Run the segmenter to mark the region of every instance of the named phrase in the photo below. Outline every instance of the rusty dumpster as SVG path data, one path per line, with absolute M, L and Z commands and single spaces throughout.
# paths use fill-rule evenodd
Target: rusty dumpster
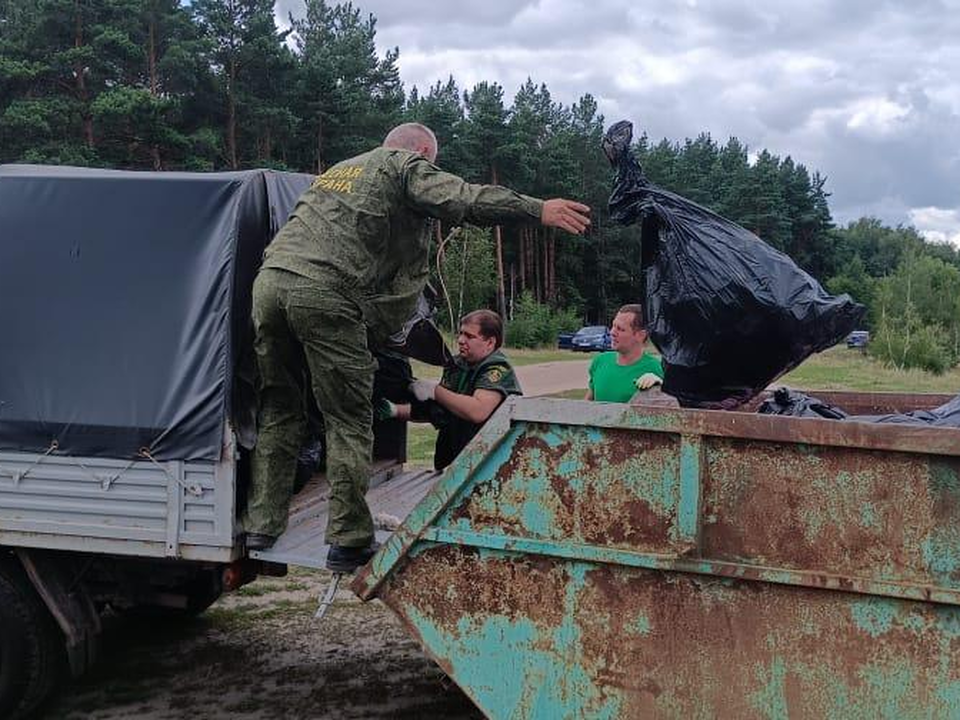
M 517 399 L 507 402 L 417 506 L 352 585 L 358 596 L 383 600 L 451 678 L 490 718 L 960 718 L 960 430 L 770 416 L 751 413 L 656 409 L 552 399 Z M 818 393 L 820 397 L 858 414 L 930 407 L 948 399 L 942 396 Z

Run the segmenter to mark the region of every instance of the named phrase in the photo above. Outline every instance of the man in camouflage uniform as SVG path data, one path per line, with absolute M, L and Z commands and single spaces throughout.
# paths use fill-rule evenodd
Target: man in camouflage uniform
M 382 398 L 376 411 L 380 419 L 394 418 L 416 422 L 430 422 L 439 430 L 434 453 L 434 468 L 441 470 L 451 463 L 508 396 L 522 394 L 517 377 L 507 358 L 500 350 L 503 338 L 502 320 L 498 314 L 489 310 L 475 310 L 462 318 L 457 339 L 459 355 L 444 370 L 441 381 L 417 380 L 410 386 L 417 402 L 396 405 Z
M 259 401 L 258 440 L 253 456 L 252 481 L 244 522 L 248 548 L 268 548 L 286 526 L 298 450 L 304 437 L 306 420 L 302 388 L 308 370 L 315 398 L 325 420 L 327 469 L 331 490 L 325 540 L 331 546 L 326 565 L 336 571 L 350 571 L 367 562 L 375 550 L 372 518 L 365 499 L 372 453 L 372 390 L 375 367 L 367 337 L 378 343 L 399 329 L 413 311 L 428 274 L 428 247 L 432 217 L 453 225 L 467 222 L 483 225 L 529 220 L 580 234 L 589 223 L 586 206 L 564 199 L 541 201 L 498 186 L 469 184 L 433 165 L 438 150 L 433 132 L 419 124 L 405 124 L 392 129 L 381 147 L 342 162 L 325 171 L 300 198 L 289 219 L 268 248 L 253 288 L 253 318 L 256 334 L 255 347 L 262 384 Z

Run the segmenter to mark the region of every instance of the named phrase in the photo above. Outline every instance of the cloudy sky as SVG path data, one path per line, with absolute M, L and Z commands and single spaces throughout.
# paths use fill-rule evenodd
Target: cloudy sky
M 400 47 L 400 73 L 407 89 L 415 85 L 422 90 L 452 73 L 462 90 L 482 80 L 499 82 L 510 97 L 527 77 L 547 85 L 555 99 L 568 105 L 587 92 L 595 96 L 608 124 L 626 117 L 652 138 L 679 141 L 706 131 L 721 143 L 734 135 L 755 151 L 765 148 L 782 157 L 789 156 L 826 176 L 834 219 L 841 224 L 869 214 L 891 225 L 912 224 L 929 238 L 960 243 L 960 0 L 800 0 L 662 0 L 656 3 L 625 0 L 490 0 L 467 3 L 443 3 L 430 0 L 355 0 L 354 5 L 378 17 L 378 48 Z M 279 0 L 278 15 L 302 14 L 302 0 Z

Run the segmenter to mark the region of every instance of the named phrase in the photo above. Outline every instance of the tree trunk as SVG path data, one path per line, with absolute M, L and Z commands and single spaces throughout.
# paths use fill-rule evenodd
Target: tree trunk
M 550 265 L 549 261 L 550 245 L 550 239 L 549 235 L 550 231 L 545 228 L 542 247 L 543 263 L 543 303 L 549 303 L 550 299 Z
M 74 66 L 74 71 L 76 78 L 76 92 L 81 105 L 82 132 L 86 145 L 91 148 L 95 146 L 93 130 L 93 122 L 89 107 L 89 97 L 85 82 L 86 67 L 78 59 Z M 83 13 L 80 0 L 75 0 L 75 48 L 79 49 L 84 46 L 83 31 Z
M 550 229 L 548 243 L 547 278 L 548 276 L 547 291 L 548 301 L 555 306 L 557 300 L 556 285 L 556 235 L 554 231 Z
M 510 264 L 510 290 L 508 310 L 511 321 L 513 318 L 515 304 L 516 282 L 516 265 L 513 263 Z
M 151 13 L 148 22 L 148 44 L 147 55 L 150 89 L 151 95 L 156 98 L 159 94 L 158 63 L 157 58 L 157 21 L 155 13 Z M 152 160 L 153 170 L 158 171 L 162 169 L 162 165 L 159 144 L 153 143 L 150 149 L 150 153 Z
M 506 300 L 502 240 L 502 233 L 501 228 L 498 224 L 494 229 L 497 271 L 497 310 L 502 318 L 506 318 Z M 491 182 L 495 185 L 499 184 L 496 166 L 491 166 Z
M 320 175 L 325 171 L 323 152 L 323 121 L 322 117 L 318 112 L 317 123 L 317 134 L 316 139 L 317 143 L 316 147 L 317 167 L 317 174 Z
M 158 95 L 158 70 L 157 59 L 156 36 L 156 15 L 151 13 L 148 23 L 148 69 L 151 95 L 155 97 Z
M 536 228 L 529 228 L 527 247 L 527 262 L 528 286 L 536 296 L 535 272 L 536 261 L 536 245 L 539 230 Z
M 535 232 L 534 263 L 535 298 L 538 303 L 542 301 L 542 255 L 540 249 L 542 242 L 541 230 L 537 229 Z
M 229 64 L 227 93 L 228 99 L 227 140 L 228 161 L 232 169 L 238 169 L 238 159 L 236 143 L 236 107 L 235 86 L 237 70 L 236 59 L 231 57 Z
M 526 257 L 529 232 L 529 228 L 523 226 L 520 231 L 520 246 L 518 255 L 521 292 L 526 291 Z

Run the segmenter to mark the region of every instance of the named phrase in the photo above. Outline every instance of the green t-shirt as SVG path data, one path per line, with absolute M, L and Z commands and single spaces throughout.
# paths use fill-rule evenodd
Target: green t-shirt
M 659 357 L 645 353 L 635 362 L 629 365 L 618 365 L 617 360 L 618 354 L 614 352 L 606 352 L 594 357 L 589 370 L 589 387 L 593 394 L 593 400 L 612 402 L 628 402 L 636 391 L 635 380 L 646 373 L 653 373 L 662 379 L 664 374 Z

